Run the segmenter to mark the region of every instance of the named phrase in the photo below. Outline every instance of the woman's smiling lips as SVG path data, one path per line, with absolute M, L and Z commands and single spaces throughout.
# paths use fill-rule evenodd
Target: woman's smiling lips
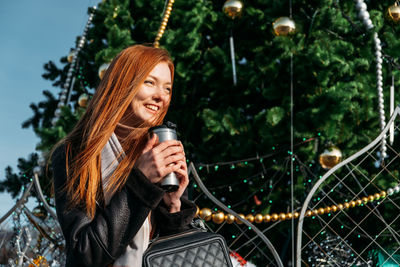
M 156 113 L 159 109 L 159 106 L 151 104 L 147 104 L 144 106 L 152 112 L 152 113 Z

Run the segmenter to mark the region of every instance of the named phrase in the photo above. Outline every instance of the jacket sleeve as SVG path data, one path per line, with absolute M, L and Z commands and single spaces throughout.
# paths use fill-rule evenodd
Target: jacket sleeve
M 65 191 L 66 173 L 65 151 L 64 146 L 59 146 L 53 154 L 52 161 L 57 216 L 66 241 L 67 258 L 67 262 L 66 266 L 106 266 L 123 254 L 127 246 L 136 234 L 144 222 L 150 211 L 156 208 L 162 199 L 164 193 L 161 189 L 154 185 L 137 169 L 133 169 L 128 178 L 126 185 L 112 197 L 109 204 L 105 207 L 97 206 L 95 217 L 91 220 L 81 208 L 67 209 L 68 197 Z
M 160 236 L 163 236 L 181 232 L 190 228 L 190 224 L 195 216 L 196 210 L 196 206 L 193 202 L 188 199 L 187 189 L 186 189 L 180 200 L 181 200 L 181 211 L 174 213 L 170 213 L 167 206 L 165 204 L 162 200 L 155 211 L 155 219 L 157 223 L 157 228 Z

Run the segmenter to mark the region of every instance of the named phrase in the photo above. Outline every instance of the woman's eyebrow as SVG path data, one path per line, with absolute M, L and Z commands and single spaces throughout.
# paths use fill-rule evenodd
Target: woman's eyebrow
M 157 81 L 158 81 L 160 80 L 156 77 L 151 75 L 147 76 Z M 165 82 L 167 83 L 164 83 L 168 85 L 169 84 L 170 86 L 171 82 Z

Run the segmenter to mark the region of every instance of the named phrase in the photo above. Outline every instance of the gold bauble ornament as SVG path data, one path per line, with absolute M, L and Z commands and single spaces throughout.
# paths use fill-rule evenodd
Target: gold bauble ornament
M 400 22 L 400 6 L 396 3 L 388 8 L 388 16 L 393 22 L 398 23 Z
M 387 197 L 386 196 L 386 192 L 385 191 L 381 191 L 380 193 L 380 197 L 383 198 Z
M 377 192 L 375 195 L 369 195 L 368 198 L 369 202 L 373 202 L 377 197 L 378 200 L 380 196 Z
M 275 213 L 271 215 L 271 221 L 273 221 L 273 222 L 278 220 L 279 219 L 279 215 Z
M 217 224 L 220 224 L 224 222 L 225 216 L 223 212 L 218 212 L 212 215 L 212 221 Z
M 313 213 L 311 210 L 307 210 L 309 211 L 306 211 L 306 215 L 307 217 L 311 217 Z
M 294 218 L 297 219 L 299 216 L 300 215 L 299 212 L 295 212 L 294 214 Z
M 289 213 L 286 214 L 286 218 L 289 220 L 292 219 L 293 215 L 293 214 L 289 212 Z
M 201 218 L 205 220 L 206 221 L 207 221 L 211 220 L 212 214 L 212 213 L 211 209 L 207 208 L 202 208 L 199 213 L 200 217 Z
M 243 9 L 243 4 L 241 1 L 237 0 L 228 0 L 224 3 L 223 7 L 223 11 L 226 15 L 232 19 L 234 19 L 240 17 L 242 13 Z
M 321 166 L 325 169 L 330 169 L 336 165 L 341 162 L 342 158 L 342 153 L 340 149 L 338 147 L 334 146 L 330 146 L 329 148 L 325 149 L 325 150 L 319 157 L 319 162 Z
M 340 211 L 341 210 L 344 208 L 343 204 L 338 204 L 337 207 Z
M 254 221 L 257 223 L 262 223 L 263 221 L 263 215 L 261 214 L 256 214 L 254 217 Z
M 324 211 L 325 209 L 325 213 L 327 213 L 327 214 L 331 212 L 331 207 L 327 206 L 329 207 L 325 207 Z
M 243 222 L 236 218 L 235 217 L 235 222 L 238 224 L 242 224 Z M 241 218 L 245 219 L 245 218 L 244 214 L 238 214 Z
M 356 205 L 356 201 L 352 200 L 350 203 L 351 207 L 355 207 Z
M 296 28 L 295 23 L 291 18 L 287 17 L 280 17 L 274 21 L 272 25 L 273 27 L 274 32 L 276 36 L 286 36 L 295 32 Z
M 99 78 L 102 79 L 110 64 L 109 63 L 105 63 L 103 64 L 99 67 L 98 74 Z
M 225 217 L 225 219 L 228 224 L 232 224 L 235 220 L 235 216 L 231 214 L 226 214 Z
M 270 222 L 271 220 L 271 216 L 268 214 L 264 216 L 264 222 Z
M 331 211 L 334 212 L 335 212 L 339 209 L 338 208 L 336 205 L 332 205 L 331 207 Z
M 347 201 L 345 204 L 344 202 L 344 208 L 348 209 L 349 207 L 350 209 L 350 205 Z
M 280 213 L 279 215 L 279 219 L 282 221 L 284 221 L 286 218 L 286 214 L 284 213 Z
M 80 95 L 78 99 L 78 105 L 81 107 L 85 108 L 87 105 L 89 97 L 88 95 L 84 93 L 85 94 Z
M 368 197 L 362 197 L 363 204 L 364 202 L 365 204 L 368 203 L 369 200 Z
M 71 63 L 75 54 L 75 51 L 73 50 L 68 54 L 67 59 L 67 60 L 70 64 Z
M 252 214 L 249 214 L 244 218 L 251 223 L 253 223 L 255 218 L 254 217 Z

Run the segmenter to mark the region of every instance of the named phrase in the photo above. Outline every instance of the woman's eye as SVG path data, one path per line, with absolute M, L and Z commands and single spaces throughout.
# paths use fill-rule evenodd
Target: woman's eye
M 168 87 L 164 89 L 169 93 L 170 93 L 172 89 Z
M 145 80 L 145 82 L 144 83 L 152 85 L 154 85 L 154 81 L 149 80 Z

